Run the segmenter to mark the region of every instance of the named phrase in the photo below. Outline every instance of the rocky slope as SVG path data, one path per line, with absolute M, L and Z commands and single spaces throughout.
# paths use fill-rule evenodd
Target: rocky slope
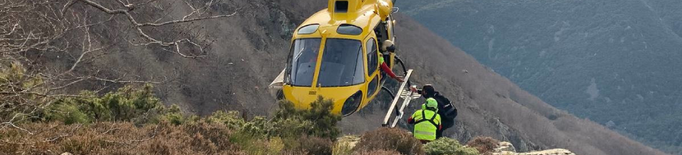
M 104 68 L 107 76 L 139 80 L 161 81 L 156 86 L 160 98 L 167 104 L 179 103 L 186 111 L 201 114 L 207 114 L 219 110 L 240 110 L 252 115 L 268 115 L 276 105 L 265 88 L 283 67 L 291 31 L 311 13 L 325 8 L 326 1 L 312 0 L 297 1 L 275 0 L 258 1 L 242 0 L 220 1 L 210 8 L 217 14 L 227 14 L 237 11 L 236 15 L 231 17 L 152 29 L 154 36 L 170 38 L 179 35 L 195 38 L 206 38 L 214 41 L 206 45 L 207 57 L 192 59 L 184 58 L 155 46 L 134 46 L 123 43 L 107 49 L 107 53 L 96 61 L 84 62 L 84 71 Z M 398 26 L 397 31 L 399 51 L 409 67 L 416 70 L 415 82 L 433 84 L 455 102 L 460 111 L 456 128 L 450 130 L 447 134 L 462 141 L 467 141 L 477 135 L 484 135 L 511 142 L 521 151 L 551 148 L 566 148 L 579 154 L 663 154 L 658 151 L 628 139 L 595 123 L 575 117 L 565 112 L 555 109 L 479 63 L 473 58 L 406 16 L 398 15 Z M 366 131 L 378 127 L 385 111 L 381 102 L 377 102 L 360 112 L 343 120 L 342 127 L 348 133 Z M 135 15 L 148 15 L 147 20 L 177 18 L 190 12 L 189 8 L 176 5 L 175 1 L 151 3 L 157 7 L 170 7 L 157 12 L 143 9 Z M 99 31 L 127 33 L 131 31 L 124 26 L 119 26 L 121 18 Z M 59 55 L 48 55 L 42 58 L 56 68 L 60 69 Z M 98 41 L 105 42 L 113 38 L 100 37 Z M 191 33 L 177 35 L 176 31 Z M 81 87 L 89 87 L 87 82 Z M 99 16 L 93 13 L 92 19 Z M 411 109 L 417 108 L 415 103 Z
M 646 144 L 676 154 L 681 154 L 682 131 L 678 129 L 682 120 L 679 112 L 682 108 L 679 104 L 681 100 L 678 85 L 682 84 L 681 74 L 676 68 L 682 67 L 682 63 L 678 61 L 682 47 L 681 2 L 672 0 L 578 1 L 507 1 L 503 2 L 492 0 L 443 0 L 423 1 L 405 0 L 398 3 L 404 13 L 408 14 L 464 50 L 483 63 L 548 103 L 583 118 L 588 118 Z

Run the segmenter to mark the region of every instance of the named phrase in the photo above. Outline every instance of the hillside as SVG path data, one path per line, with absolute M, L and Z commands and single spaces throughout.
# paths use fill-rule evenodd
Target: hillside
M 402 39 L 398 41 L 402 55 L 418 71 L 417 82 L 422 83 L 432 83 L 455 99 L 460 110 L 459 128 L 455 135 L 463 139 L 469 135 L 489 135 L 502 140 L 509 140 L 522 150 L 524 141 L 529 149 L 534 144 L 542 148 L 552 148 L 556 147 L 567 148 L 579 154 L 658 154 L 652 149 L 644 146 L 628 139 L 595 123 L 577 118 L 565 112 L 556 109 L 534 96 L 524 91 L 507 79 L 489 70 L 464 52 L 454 47 L 445 40 L 430 32 L 424 27 L 406 18 L 398 18 L 402 20 L 399 31 L 400 38 L 409 38 L 409 40 Z M 603 143 L 607 141 L 613 143 Z
M 207 115 L 215 111 L 226 110 L 238 110 L 246 113 L 250 116 L 270 114 L 277 106 L 265 88 L 281 69 L 284 63 L 289 41 L 289 33 L 310 14 L 325 7 L 326 1 L 313 0 L 297 1 L 274 0 L 258 1 L 244 0 L 216 1 L 201 11 L 196 11 L 179 1 L 170 1 L 143 3 L 133 9 L 112 1 L 98 1 L 105 7 L 133 11 L 124 15 L 113 15 L 87 4 L 88 0 L 80 0 L 76 3 L 43 1 L 60 10 L 69 10 L 64 15 L 75 20 L 71 24 L 87 23 L 81 31 L 70 32 L 68 36 L 76 36 L 67 41 L 56 39 L 53 47 L 71 43 L 76 45 L 64 46 L 67 50 L 28 50 L 22 56 L 26 56 L 33 72 L 54 73 L 59 79 L 63 76 L 76 79 L 54 82 L 67 87 L 50 93 L 67 93 L 74 94 L 83 89 L 89 89 L 102 92 L 113 90 L 127 83 L 152 82 L 159 97 L 165 104 L 179 104 L 185 112 Z M 633 141 L 590 121 L 580 119 L 552 107 L 519 88 L 510 81 L 484 67 L 473 58 L 406 16 L 398 15 L 398 47 L 402 57 L 415 72 L 415 83 L 434 83 L 438 89 L 455 102 L 460 111 L 456 128 L 447 132 L 451 136 L 463 142 L 479 135 L 489 136 L 505 141 L 510 141 L 521 151 L 555 148 L 566 148 L 579 154 L 658 154 L 662 153 Z M 340 126 L 347 133 L 361 132 L 376 129 L 385 110 L 378 102 L 355 115 L 344 119 Z M 196 12 L 203 12 L 209 15 L 228 15 L 236 12 L 234 16 L 169 25 L 149 27 L 131 27 L 128 16 L 133 16 L 142 21 L 165 21 L 187 17 Z M 176 50 L 160 45 L 136 46 L 130 42 L 140 41 L 140 34 L 135 32 L 146 32 L 151 37 L 169 41 L 186 38 L 196 40 L 201 46 L 196 47 L 187 42 L 181 43 L 188 50 Z M 107 47 L 88 55 L 88 45 Z M 207 3 L 202 1 L 191 1 L 187 3 L 199 6 Z M 66 74 L 59 74 L 66 70 Z
M 468 53 L 487 66 L 553 106 L 565 110 L 582 118 L 586 118 L 601 124 L 648 145 L 676 154 L 682 153 L 681 140 L 682 131 L 678 129 L 682 121 L 678 111 L 682 110 L 679 86 L 682 82 L 679 77 L 681 73 L 677 70 L 682 64 L 678 59 L 682 48 L 682 13 L 680 9 L 682 2 L 673 0 L 575 1 L 539 1 L 449 0 L 420 1 L 406 0 L 398 3 L 402 12 L 411 16 Z

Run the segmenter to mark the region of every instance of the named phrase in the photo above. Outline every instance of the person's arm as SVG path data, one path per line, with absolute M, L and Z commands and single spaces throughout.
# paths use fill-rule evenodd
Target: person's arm
M 395 75 L 385 62 L 381 64 L 381 69 L 386 73 L 392 78 L 400 82 L 403 82 L 403 79 L 400 78 Z
M 412 114 L 413 115 L 409 117 L 408 120 L 408 124 L 414 124 L 415 122 L 414 117 L 415 119 L 415 115 L 418 113 L 416 112 Z
M 422 90 L 416 88 L 416 84 L 415 86 L 411 86 L 410 89 L 411 91 L 415 93 L 420 94 L 422 93 Z

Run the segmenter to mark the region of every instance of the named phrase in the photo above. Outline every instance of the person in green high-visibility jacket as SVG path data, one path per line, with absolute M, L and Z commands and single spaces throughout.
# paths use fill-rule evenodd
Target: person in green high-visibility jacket
M 395 74 L 384 60 L 384 54 L 382 53 L 386 53 L 386 54 L 395 52 L 395 47 L 392 41 L 388 40 L 384 41 L 383 44 L 382 49 L 381 47 L 382 52 L 380 52 L 379 61 L 380 67 L 382 71 L 392 78 L 399 82 L 404 82 L 404 78 L 401 76 L 396 76 Z
M 433 98 L 428 98 L 425 104 L 422 105 L 422 109 L 416 111 L 408 120 L 408 124 L 415 124 L 414 129 L 413 135 L 423 143 L 431 141 L 436 140 L 436 135 L 437 131 L 442 129 L 441 120 L 440 115 L 437 113 L 438 109 L 438 105 L 437 101 Z

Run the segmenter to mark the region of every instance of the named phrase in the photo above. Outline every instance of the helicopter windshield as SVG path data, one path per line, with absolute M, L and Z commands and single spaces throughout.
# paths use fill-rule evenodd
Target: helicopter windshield
M 343 39 L 327 39 L 324 53 L 323 53 L 321 65 L 318 77 L 318 85 L 324 87 L 346 86 L 359 84 L 364 82 L 364 66 L 361 42 L 357 40 Z
M 317 38 L 313 39 L 299 39 L 294 41 L 288 66 L 287 65 L 288 70 L 287 71 L 286 80 L 290 84 L 296 86 L 311 86 L 315 69 L 317 62 L 318 53 L 321 40 L 322 39 Z

